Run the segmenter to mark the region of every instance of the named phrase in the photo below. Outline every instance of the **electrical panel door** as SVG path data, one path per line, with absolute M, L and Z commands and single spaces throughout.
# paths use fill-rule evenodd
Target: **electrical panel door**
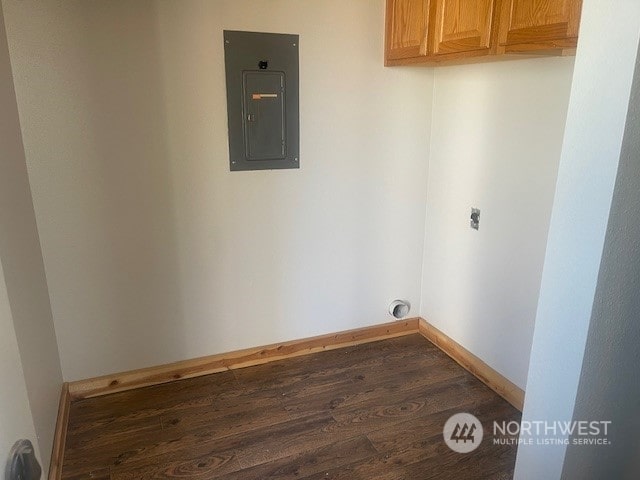
M 244 72 L 243 79 L 244 114 L 243 119 L 246 150 L 245 155 L 248 160 L 280 160 L 286 158 L 286 129 L 284 91 L 285 78 L 282 72 L 268 72 Z
M 299 149 L 299 88 L 298 45 L 299 39 L 298 35 L 224 31 L 230 166 L 231 170 L 252 170 L 298 168 L 300 164 Z

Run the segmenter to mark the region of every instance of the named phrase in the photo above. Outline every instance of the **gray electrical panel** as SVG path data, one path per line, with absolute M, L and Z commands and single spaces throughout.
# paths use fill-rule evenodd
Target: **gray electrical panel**
M 299 35 L 228 31 L 224 31 L 225 60 L 230 162 L 230 171 L 299 168 L 300 163 L 299 152 Z

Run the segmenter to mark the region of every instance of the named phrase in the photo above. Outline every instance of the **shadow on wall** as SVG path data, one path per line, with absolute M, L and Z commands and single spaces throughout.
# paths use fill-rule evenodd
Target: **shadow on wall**
M 88 349 L 97 342 L 109 345 L 109 349 L 86 351 L 84 357 L 94 365 L 89 370 L 104 373 L 134 365 L 161 363 L 167 358 L 182 359 L 186 353 L 179 320 L 182 316 L 181 293 L 171 166 L 166 143 L 167 127 L 157 27 L 156 1 L 122 2 L 119 8 L 113 8 L 111 2 L 74 2 L 73 9 L 82 37 L 75 39 L 72 51 L 64 54 L 74 56 L 73 75 L 78 77 L 75 103 L 84 109 L 71 119 L 83 137 L 74 139 L 85 147 L 85 155 L 75 168 L 72 197 L 80 203 L 72 206 L 80 220 L 69 224 L 65 236 L 72 238 L 76 270 L 69 278 L 73 290 L 53 293 L 57 318 L 69 324 L 66 329 L 91 340 L 85 342 L 75 341 L 71 348 L 75 349 L 84 344 Z M 87 302 L 94 318 L 78 318 L 78 313 L 87 311 L 59 304 L 61 298 Z M 67 364 L 65 370 L 66 379 L 75 379 L 77 368 Z M 60 289 L 69 283 L 53 281 L 53 288 Z
M 422 303 L 423 315 L 521 388 L 525 385 L 548 229 L 562 141 L 573 62 L 570 58 L 550 58 L 498 63 L 445 67 L 435 72 L 434 126 L 432 131 Z M 472 206 L 482 210 L 479 231 L 470 230 L 469 221 Z

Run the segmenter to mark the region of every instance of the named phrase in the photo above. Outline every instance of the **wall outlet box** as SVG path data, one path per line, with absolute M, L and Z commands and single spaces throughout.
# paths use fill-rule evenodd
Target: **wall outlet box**
M 471 211 L 470 222 L 470 226 L 472 229 L 479 230 L 480 212 L 480 210 L 476 208 L 472 208 Z

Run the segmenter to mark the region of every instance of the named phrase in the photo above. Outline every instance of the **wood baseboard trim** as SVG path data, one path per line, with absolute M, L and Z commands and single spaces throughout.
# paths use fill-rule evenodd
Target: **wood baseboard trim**
M 412 334 L 419 333 L 516 408 L 522 412 L 524 401 L 524 391 L 504 377 L 466 349 L 422 318 L 413 318 L 402 321 L 393 322 L 308 338 L 202 357 L 163 365 L 72 382 L 64 385 L 56 431 L 56 441 L 62 428 L 66 431 L 69 403 L 75 400 L 110 394 L 190 378 L 241 368 L 258 365 L 274 361 L 391 338 Z M 60 446 L 58 440 L 54 446 L 50 473 L 54 471 L 63 460 L 56 457 L 56 446 Z M 65 450 L 63 443 L 58 456 Z M 50 474 L 49 480 L 57 479 Z
M 413 318 L 402 321 L 398 321 L 303 339 L 225 353 L 153 367 L 72 382 L 68 384 L 68 391 L 72 401 L 149 386 L 167 383 L 172 381 L 216 373 L 223 371 L 252 366 L 279 360 L 391 338 L 417 333 L 419 318 Z
M 51 458 L 48 477 L 48 480 L 60 480 L 62 477 L 62 471 L 63 459 L 67 434 L 71 397 L 69 393 L 69 384 L 65 382 L 62 386 L 57 417 Z
M 523 408 L 525 392 L 473 354 L 422 318 L 418 320 L 418 327 L 419 333 L 468 371 L 521 412 Z

